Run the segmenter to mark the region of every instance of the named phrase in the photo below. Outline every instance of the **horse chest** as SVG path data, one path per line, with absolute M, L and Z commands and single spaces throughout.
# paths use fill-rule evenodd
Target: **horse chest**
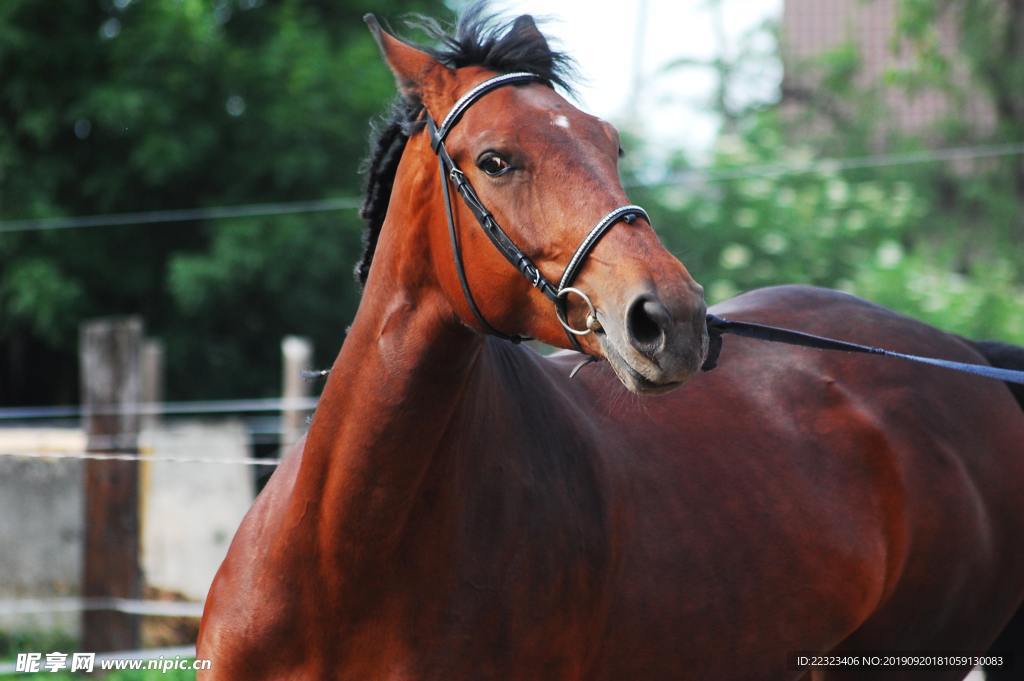
M 378 587 L 379 611 L 388 613 L 386 623 L 371 626 L 408 642 L 404 659 L 416 678 L 487 678 L 491 669 L 496 677 L 509 678 L 510 669 L 525 678 L 573 678 L 584 667 L 606 614 L 612 549 L 604 493 L 591 465 L 580 466 L 571 454 L 511 450 L 507 438 L 503 447 L 460 452 L 455 460 L 430 471 L 383 589 Z

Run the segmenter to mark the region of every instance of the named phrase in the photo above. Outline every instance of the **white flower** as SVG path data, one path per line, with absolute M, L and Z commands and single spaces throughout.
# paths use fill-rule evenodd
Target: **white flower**
M 743 267 L 750 263 L 752 254 L 749 248 L 740 244 L 731 244 L 722 250 L 720 260 L 722 266 L 728 269 L 735 269 Z
M 879 247 L 876 254 L 877 261 L 880 267 L 887 269 L 892 269 L 902 261 L 904 256 L 904 250 L 900 244 L 891 240 L 882 243 Z

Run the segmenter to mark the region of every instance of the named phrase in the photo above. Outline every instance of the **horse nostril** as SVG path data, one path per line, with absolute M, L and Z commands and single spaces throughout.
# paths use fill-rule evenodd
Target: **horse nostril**
M 661 350 L 665 342 L 665 331 L 671 322 L 671 318 L 665 306 L 655 298 L 645 295 L 637 297 L 630 306 L 627 313 L 627 328 L 631 343 L 639 350 L 645 354 L 651 355 Z

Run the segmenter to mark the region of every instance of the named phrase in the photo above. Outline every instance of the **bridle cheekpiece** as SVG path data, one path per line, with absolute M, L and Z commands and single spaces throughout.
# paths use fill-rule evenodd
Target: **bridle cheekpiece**
M 447 151 L 444 142 L 450 131 L 473 104 L 488 93 L 503 86 L 536 82 L 551 85 L 547 79 L 531 72 L 516 72 L 496 76 L 480 83 L 459 98 L 438 127 L 429 113 L 424 114 L 432 148 L 438 157 L 449 233 L 457 273 L 464 296 L 476 320 L 486 333 L 514 342 L 525 340 L 522 336 L 506 334 L 494 328 L 485 318 L 472 295 L 465 272 L 450 196 L 449 183 L 453 185 L 493 245 L 528 281 L 554 304 L 557 318 L 576 350 L 584 352 L 576 337 L 600 330 L 595 308 L 586 293 L 572 286 L 588 255 L 603 235 L 619 222 L 631 224 L 639 217 L 651 222 L 644 208 L 631 204 L 618 207 L 601 218 L 579 245 L 564 270 L 556 286 L 543 275 L 540 270 L 503 230 L 481 201 L 466 176 L 458 167 Z M 568 294 L 578 295 L 588 307 L 586 326 L 583 330 L 572 327 L 566 318 Z

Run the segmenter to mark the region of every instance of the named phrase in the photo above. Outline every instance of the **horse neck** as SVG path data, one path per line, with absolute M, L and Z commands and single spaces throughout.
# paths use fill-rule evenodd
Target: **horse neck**
M 423 205 L 430 187 L 421 187 L 417 197 L 399 195 L 399 182 L 381 236 L 360 307 L 327 382 L 306 441 L 293 497 L 297 516 L 317 524 L 316 538 L 323 554 L 361 556 L 363 564 L 371 564 L 369 552 L 384 558 L 399 540 L 425 474 L 435 456 L 475 367 L 481 360 L 482 338 L 459 324 L 435 280 L 424 230 L 438 226 L 418 224 L 416 216 L 441 216 L 441 206 Z M 396 206 L 417 206 L 411 217 L 393 216 Z

